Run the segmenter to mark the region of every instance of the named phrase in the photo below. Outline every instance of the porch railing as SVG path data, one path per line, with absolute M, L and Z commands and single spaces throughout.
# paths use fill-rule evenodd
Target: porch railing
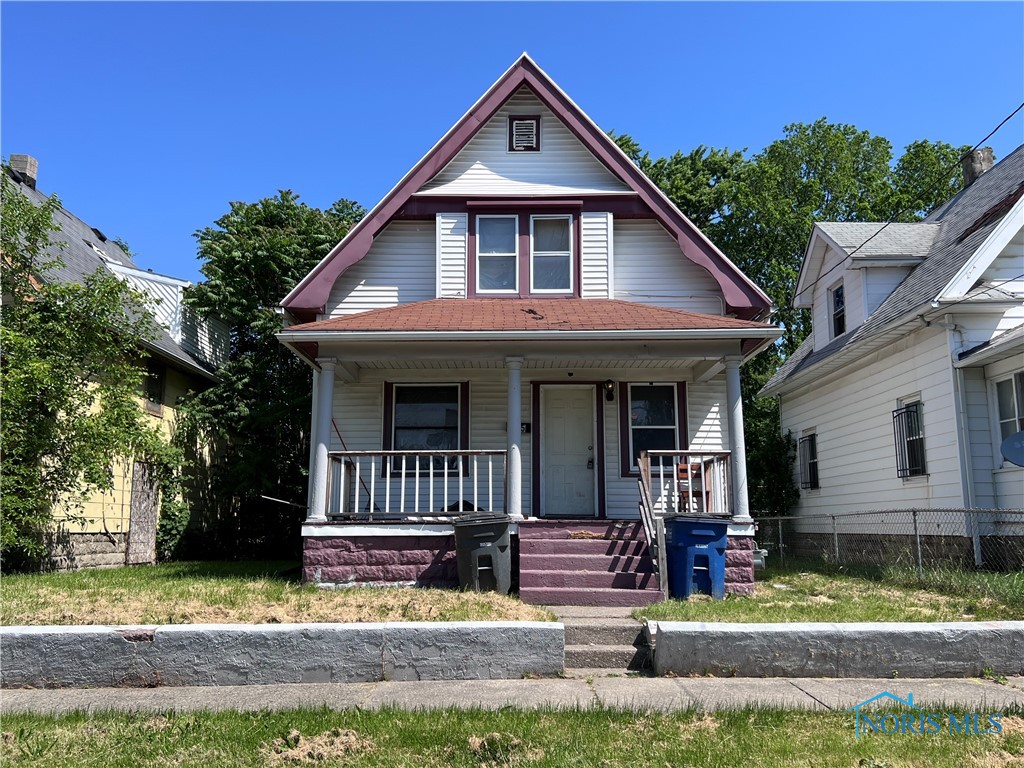
M 329 453 L 328 498 L 328 518 L 374 520 L 442 517 L 473 511 L 505 510 L 506 450 L 463 450 L 459 451 L 338 451 Z
M 652 511 L 655 515 L 684 514 L 703 516 L 732 516 L 730 451 L 666 451 L 656 450 L 643 453 L 640 458 L 641 479 L 646 481 L 648 496 Z

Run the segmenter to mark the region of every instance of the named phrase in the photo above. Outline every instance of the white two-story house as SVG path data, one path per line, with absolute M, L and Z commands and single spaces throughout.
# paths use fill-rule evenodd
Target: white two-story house
M 819 223 L 813 229 L 795 295 L 795 305 L 811 310 L 813 332 L 760 392 L 779 400 L 782 425 L 798 441 L 800 498 L 796 513 L 806 517 L 881 510 L 928 510 L 919 533 L 962 538 L 965 559 L 985 563 L 981 540 L 1014 537 L 1016 556 L 1024 563 L 1024 532 L 1019 515 L 939 513 L 935 510 L 1018 510 L 1024 507 L 1024 469 L 1009 459 L 1024 427 L 1024 146 L 993 166 L 991 150 L 978 150 L 965 164 L 965 188 L 919 223 Z M 865 515 L 856 529 L 869 534 L 875 519 Z
M 527 601 L 636 604 L 659 597 L 638 521 L 640 455 L 651 450 L 655 506 L 662 511 L 722 512 L 732 517 L 727 579 L 733 592 L 751 591 L 752 522 L 747 508 L 739 366 L 780 335 L 767 322 L 770 300 L 698 230 L 532 60 L 524 54 L 282 302 L 287 324 L 278 339 L 314 368 L 310 508 L 304 530 L 304 579 L 323 584 L 358 582 L 451 583 L 454 578 L 451 516 L 469 510 L 502 511 L 516 522 L 520 593 Z

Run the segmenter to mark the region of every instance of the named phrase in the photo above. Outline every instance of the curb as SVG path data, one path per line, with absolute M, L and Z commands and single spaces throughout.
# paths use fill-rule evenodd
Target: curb
M 418 623 L 238 625 L 94 626 L 25 626 L 0 628 L 0 646 L 3 650 L 0 678 L 1 688 L 206 686 L 299 683 L 342 683 L 382 681 L 516 679 L 526 676 L 560 674 L 564 666 L 564 625 L 553 622 L 424 622 Z
M 979 677 L 984 671 L 999 675 L 1024 675 L 1024 622 L 878 623 L 794 623 L 750 624 L 659 621 L 648 623 L 648 638 L 654 641 L 654 669 L 656 674 L 802 678 Z

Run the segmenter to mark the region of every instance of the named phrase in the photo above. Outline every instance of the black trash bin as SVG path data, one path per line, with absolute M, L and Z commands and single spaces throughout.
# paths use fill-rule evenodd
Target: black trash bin
M 462 516 L 455 521 L 454 526 L 459 582 L 462 587 L 478 591 L 497 591 L 505 595 L 511 590 L 511 548 L 510 529 L 511 517 L 498 513 L 483 513 Z
M 709 594 L 715 599 L 725 599 L 725 554 L 727 547 L 728 520 L 721 518 L 674 516 L 666 516 L 665 521 L 666 548 L 670 597 L 680 599 L 687 599 L 693 594 Z

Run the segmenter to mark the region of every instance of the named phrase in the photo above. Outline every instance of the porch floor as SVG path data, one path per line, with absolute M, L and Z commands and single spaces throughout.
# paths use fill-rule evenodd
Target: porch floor
M 664 595 L 658 585 L 642 524 L 638 521 L 610 521 L 538 520 L 528 519 L 519 524 L 519 555 L 520 597 L 524 602 L 537 605 L 640 606 L 664 600 Z

